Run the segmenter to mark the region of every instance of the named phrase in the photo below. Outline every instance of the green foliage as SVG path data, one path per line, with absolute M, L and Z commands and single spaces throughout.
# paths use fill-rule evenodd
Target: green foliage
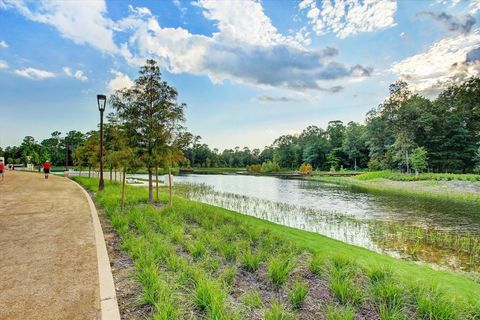
M 480 181 L 480 174 L 468 174 L 430 173 L 422 173 L 418 175 L 404 174 L 392 171 L 374 171 L 362 173 L 354 178 L 360 180 L 365 180 L 386 179 L 396 181 L 416 181 L 427 180 L 448 181 L 452 180 L 473 181 Z
M 269 173 L 278 172 L 280 171 L 280 167 L 277 163 L 270 161 L 266 161 L 268 162 L 264 162 L 261 167 L 261 172 L 264 173 Z
M 288 296 L 294 308 L 300 308 L 302 305 L 308 292 L 308 284 L 304 282 L 300 281 L 296 281 L 292 286 L 288 294 Z
M 355 311 L 352 307 L 348 306 L 344 307 L 336 307 L 333 305 L 328 305 L 327 310 L 327 319 L 330 320 L 354 320 L 356 315 Z
M 325 269 L 325 259 L 322 257 L 318 255 L 317 255 L 313 257 L 309 264 L 309 271 L 314 274 L 318 276 L 321 276 Z
M 286 256 L 281 256 L 279 257 L 275 257 L 270 260 L 268 266 L 268 271 L 267 269 L 268 276 L 273 285 L 277 287 L 282 287 L 287 280 L 289 275 L 293 269 L 294 265 L 292 257 Z
M 454 306 L 444 298 L 442 294 L 436 290 L 424 290 L 417 293 L 417 298 L 416 302 L 419 315 L 420 319 L 451 320 L 458 319 L 458 313 Z
M 246 169 L 248 169 L 246 170 L 250 172 L 254 172 L 258 173 L 261 172 L 262 166 L 261 164 L 253 164 L 251 165 L 247 165 Z
M 247 292 L 242 296 L 242 301 L 248 308 L 253 309 L 257 309 L 261 307 L 262 303 L 262 299 L 260 293 L 256 290 L 252 290 Z
M 249 275 L 242 271 L 237 274 L 235 259 L 225 260 L 222 244 L 232 243 L 235 248 L 249 248 L 249 252 L 261 252 L 265 260 L 269 261 L 266 274 L 276 287 L 262 286 L 263 282 L 256 282 L 254 286 L 271 292 L 266 295 L 279 293 L 282 297 L 288 296 L 294 305 L 302 305 L 293 301 L 303 301 L 305 290 L 294 282 L 285 287 L 286 280 L 271 280 L 300 276 L 289 262 L 287 253 L 303 257 L 316 253 L 309 265 L 310 270 L 335 287 L 337 282 L 340 286 L 332 291 L 343 305 L 329 308 L 325 314 L 329 319 L 350 319 L 356 313 L 350 308 L 362 305 L 361 301 L 367 301 L 375 307 L 381 319 L 404 319 L 406 315 L 416 314 L 421 319 L 474 319 L 479 310 L 475 307 L 478 290 L 478 285 L 462 276 L 434 270 L 332 240 L 320 235 L 289 228 L 239 214 L 220 208 L 177 197 L 173 207 L 158 208 L 145 204 L 146 198 L 145 188 L 127 187 L 129 195 L 124 212 L 120 210 L 120 184 L 107 184 L 104 192 L 96 193 L 99 180 L 74 177 L 96 195 L 96 200 L 102 207 L 120 236 L 121 244 L 135 264 L 135 274 L 142 287 L 143 302 L 153 306 L 152 317 L 156 319 L 180 319 L 193 318 L 223 319 L 242 318 L 235 313 L 239 300 L 249 309 L 263 307 L 259 291 L 251 291 L 241 296 L 229 292 L 234 288 L 238 276 L 246 276 L 253 280 L 264 276 L 263 272 L 255 275 Z M 270 319 L 290 319 L 292 315 L 275 302 L 264 314 Z M 206 251 L 196 259 L 190 249 L 197 243 L 201 243 Z M 442 291 L 424 290 L 426 284 L 431 282 L 441 286 Z M 298 253 L 294 243 L 309 252 Z
M 265 312 L 265 320 L 293 320 L 294 316 L 287 312 L 283 306 L 278 301 L 274 301 L 272 304 L 271 308 Z
M 242 265 L 247 271 L 254 272 L 257 270 L 260 264 L 262 259 L 260 254 L 258 253 L 252 253 L 250 248 L 248 248 L 244 253 L 242 259 Z
M 419 147 L 415 149 L 414 149 L 411 156 L 411 163 L 412 169 L 413 169 L 418 173 L 426 170 L 428 165 L 427 160 L 428 159 L 427 155 L 427 151 L 423 147 Z

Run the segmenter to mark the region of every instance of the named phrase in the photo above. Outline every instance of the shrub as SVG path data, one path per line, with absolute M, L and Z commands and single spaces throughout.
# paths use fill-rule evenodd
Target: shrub
M 298 281 L 293 284 L 293 285 L 288 295 L 291 302 L 294 308 L 300 308 L 308 292 L 308 287 L 306 283 L 304 282 Z
M 313 169 L 312 168 L 311 164 L 307 163 L 302 163 L 299 169 L 300 173 L 303 175 L 310 175 Z
M 255 172 L 257 173 L 261 172 L 262 166 L 261 164 L 252 164 L 254 165 L 250 165 L 246 167 L 247 171 L 251 172 Z
M 277 163 L 270 161 L 266 161 L 268 162 L 264 162 L 261 167 L 261 172 L 263 173 L 267 173 L 278 172 L 280 171 L 280 167 Z

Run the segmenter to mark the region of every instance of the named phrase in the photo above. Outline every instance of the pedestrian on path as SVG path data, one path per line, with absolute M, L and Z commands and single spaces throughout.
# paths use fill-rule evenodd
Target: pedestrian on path
M 4 175 L 5 167 L 3 161 L 4 160 L 0 160 L 0 171 L 1 181 L 4 181 Z
M 48 160 L 44 163 L 43 168 L 43 170 L 45 175 L 45 179 L 48 179 L 48 177 L 50 173 L 51 165 L 49 161 Z

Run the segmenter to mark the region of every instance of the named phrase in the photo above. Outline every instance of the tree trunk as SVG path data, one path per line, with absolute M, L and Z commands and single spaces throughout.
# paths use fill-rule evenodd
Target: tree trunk
M 89 165 L 89 170 L 88 177 L 91 178 L 91 168 Z
M 153 176 L 152 172 L 152 168 L 150 167 L 148 167 L 149 182 L 149 186 L 148 191 L 149 195 L 148 199 L 149 203 L 152 203 L 153 201 L 153 185 L 152 176 Z
M 169 174 L 168 176 L 169 182 L 169 192 L 170 202 L 170 206 L 174 205 L 173 204 L 173 198 L 172 187 L 172 183 L 171 170 L 169 166 L 169 172 L 168 170 Z
M 109 178 L 111 184 L 112 181 L 113 168 L 111 165 L 110 167 L 110 180 Z
M 123 169 L 122 187 L 122 202 L 121 206 L 122 210 L 124 209 L 125 205 L 125 184 L 126 184 L 125 180 L 125 176 L 126 168 Z
M 155 168 L 156 182 L 156 201 L 159 202 L 159 191 L 158 176 L 158 167 Z
M 356 156 L 354 159 L 354 169 L 356 172 L 357 169 L 357 165 Z
M 117 180 L 117 169 L 115 166 L 114 170 L 115 168 L 114 173 L 114 177 L 116 183 Z
M 410 173 L 409 158 L 408 151 L 405 152 L 406 156 L 406 165 L 407 173 L 410 174 L 411 172 Z

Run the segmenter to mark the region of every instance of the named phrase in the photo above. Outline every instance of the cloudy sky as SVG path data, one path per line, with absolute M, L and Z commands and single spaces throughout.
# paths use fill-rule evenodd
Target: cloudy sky
M 138 67 L 148 58 L 156 59 L 161 65 L 164 78 L 178 89 L 180 101 L 187 103 L 187 126 L 192 133 L 200 135 L 212 147 L 223 148 L 239 146 L 262 147 L 270 144 L 278 135 L 299 132 L 308 125 L 326 126 L 329 120 L 363 121 L 366 112 L 377 105 L 386 97 L 389 83 L 401 78 L 407 80 L 413 88 L 430 97 L 434 96 L 444 83 L 459 81 L 471 75 L 480 75 L 480 0 L 465 1 L 455 0 L 428 1 L 326 0 L 262 0 L 218 0 L 104 1 L 0 0 L 0 147 L 18 143 L 26 135 L 32 135 L 41 140 L 54 131 L 93 130 L 98 122 L 96 93 L 107 93 L 129 85 L 137 76 Z

